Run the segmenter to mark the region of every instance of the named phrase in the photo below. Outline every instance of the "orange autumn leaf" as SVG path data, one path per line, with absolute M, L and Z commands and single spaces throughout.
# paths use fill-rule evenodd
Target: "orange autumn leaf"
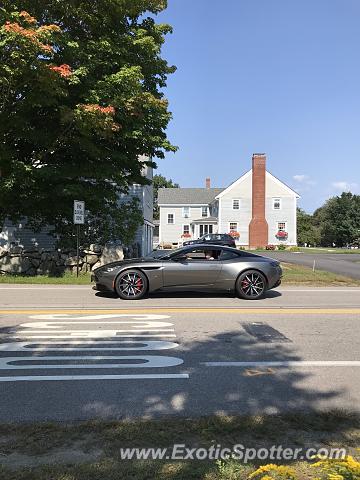
M 72 75 L 72 71 L 70 66 L 67 64 L 63 64 L 59 66 L 50 66 L 49 69 L 59 74 L 61 77 L 66 78 L 67 78 Z

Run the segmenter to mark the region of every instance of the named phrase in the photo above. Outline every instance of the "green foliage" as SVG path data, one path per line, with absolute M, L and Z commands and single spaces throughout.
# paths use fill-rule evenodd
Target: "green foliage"
M 142 174 L 143 166 L 156 166 L 150 159 L 164 157 L 165 152 L 177 150 L 167 139 L 166 128 L 171 117 L 167 102 L 162 92 L 168 75 L 176 70 L 160 57 L 165 35 L 171 32 L 171 26 L 157 23 L 145 13 L 157 14 L 166 8 L 166 0 L 72 0 L 61 2 L 57 0 L 6 0 L 1 3 L 0 15 L 0 222 L 6 217 L 15 220 L 27 216 L 31 225 L 39 228 L 46 224 L 53 225 L 56 234 L 67 236 L 72 229 L 72 208 L 74 199 L 85 201 L 93 240 L 123 238 L 135 231 L 140 219 L 139 211 L 133 202 L 118 210 L 119 194 L 127 192 L 130 185 L 147 183 Z
M 314 213 L 314 224 L 319 228 L 321 244 L 325 246 L 330 246 L 334 244 L 339 247 L 341 247 L 358 242 L 360 235 L 360 196 L 348 192 L 344 192 L 340 195 L 329 199 L 324 205 Z
M 312 246 L 320 244 L 320 234 L 319 230 L 313 223 L 313 219 L 312 215 L 308 214 L 302 209 L 298 208 L 297 211 L 297 234 L 298 244 L 303 245 L 307 244 Z
M 279 251 L 282 251 L 286 249 L 286 245 L 284 244 L 279 244 L 277 248 Z
M 179 188 L 179 185 L 177 183 L 173 183 L 172 179 L 167 179 L 163 176 L 159 174 L 153 177 L 154 199 L 154 219 L 159 219 L 158 193 L 159 188 Z
M 320 245 L 326 247 L 332 246 L 341 247 L 352 245 L 359 245 L 360 241 L 360 195 L 356 195 L 349 192 L 344 192 L 339 196 L 333 197 L 326 201 L 324 205 L 315 211 L 313 215 L 306 214 L 303 210 L 299 209 L 297 213 L 298 233 L 298 242 L 300 245 L 309 244 L 313 246 Z

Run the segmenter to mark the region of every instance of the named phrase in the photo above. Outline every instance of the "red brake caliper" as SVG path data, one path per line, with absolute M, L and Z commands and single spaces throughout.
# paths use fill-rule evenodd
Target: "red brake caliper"
M 139 278 L 136 283 L 137 288 L 141 289 L 142 287 L 142 282 L 141 278 Z

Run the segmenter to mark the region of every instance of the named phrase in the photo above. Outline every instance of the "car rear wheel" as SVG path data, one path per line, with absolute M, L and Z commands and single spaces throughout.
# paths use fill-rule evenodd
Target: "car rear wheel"
M 258 271 L 254 270 L 250 270 L 241 274 L 237 280 L 236 285 L 236 291 L 239 297 L 245 299 L 250 300 L 254 300 L 262 298 L 266 290 L 266 279 L 264 275 Z
M 116 292 L 121 299 L 130 300 L 135 300 L 140 299 L 144 297 L 147 291 L 148 285 L 148 281 L 146 276 L 141 271 L 135 270 L 127 270 L 121 273 L 117 278 L 115 284 L 115 288 Z

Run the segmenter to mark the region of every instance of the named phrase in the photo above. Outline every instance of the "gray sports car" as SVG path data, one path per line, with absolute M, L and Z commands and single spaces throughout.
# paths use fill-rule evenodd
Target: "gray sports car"
M 203 290 L 213 289 L 227 291 L 234 291 L 240 298 L 252 300 L 261 298 L 267 290 L 280 286 L 282 273 L 279 261 L 229 247 L 214 245 L 193 245 L 175 250 L 158 257 L 148 257 L 119 261 L 105 265 L 94 270 L 92 279 L 96 284 L 95 289 L 116 292 L 120 298 L 133 300 L 143 298 L 146 294 L 159 290 Z

